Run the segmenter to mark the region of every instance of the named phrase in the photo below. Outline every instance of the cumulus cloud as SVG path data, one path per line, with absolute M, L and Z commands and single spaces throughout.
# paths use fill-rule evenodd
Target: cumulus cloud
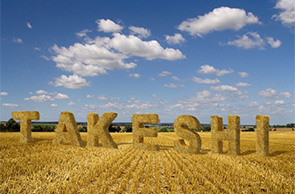
M 29 98 L 25 98 L 23 99 L 27 101 L 30 100 L 38 102 L 42 102 L 51 101 L 55 99 L 51 96 L 44 94 L 41 95 L 28 97 Z
M 55 108 L 59 106 L 56 104 L 53 104 L 49 105 L 53 108 Z
M 216 69 L 212 66 L 208 65 L 203 65 L 203 67 L 202 65 L 198 71 L 198 73 L 207 74 L 216 74 L 218 76 L 222 76 L 226 74 L 233 73 L 233 70 L 232 69 L 226 70 L 220 70 Z
M 286 98 L 291 98 L 293 96 L 288 92 L 281 92 L 279 95 Z
M 100 19 L 95 22 L 98 24 L 98 31 L 102 31 L 107 33 L 112 32 L 120 32 L 123 28 L 123 27 L 119 25 L 108 19 L 106 20 L 104 19 Z
M 239 90 L 237 88 L 229 85 L 222 85 L 218 86 L 214 86 L 210 87 L 211 90 L 218 91 L 232 91 L 236 92 Z
M 158 76 L 163 77 L 167 77 L 168 75 L 172 75 L 172 73 L 167 71 L 164 71 L 160 73 L 159 72 Z
M 157 58 L 162 59 L 170 60 L 172 61 L 180 59 L 184 59 L 185 57 L 178 49 L 166 48 L 164 49 L 156 40 L 148 41 L 143 41 L 139 38 L 133 35 L 126 36 L 122 34 L 117 33 L 113 35 L 115 36 L 114 37 L 110 42 L 110 46 L 126 55 L 131 56 L 136 56 L 145 58 L 149 60 L 152 60 Z
M 13 38 L 13 40 L 12 41 L 16 43 L 23 43 L 22 39 L 20 38 Z
M 278 15 L 276 14 L 272 17 L 275 18 L 276 20 L 280 20 L 283 24 L 289 25 L 293 25 L 294 27 L 295 21 L 295 0 L 278 0 L 276 5 L 275 7 L 276 9 L 280 9 L 281 11 Z
M 88 82 L 83 78 L 75 74 L 70 76 L 62 75 L 61 77 L 57 78 L 55 78 L 55 82 L 50 82 L 48 83 L 56 87 L 63 87 L 73 89 L 78 89 L 91 86 L 90 85 L 90 83 Z
M 138 78 L 140 77 L 140 74 L 136 73 L 132 74 L 131 72 L 129 75 L 129 77 Z
M 162 85 L 165 87 L 172 88 L 184 87 L 184 85 L 182 84 L 174 84 L 170 83 L 172 84 L 166 84 Z
M 122 34 L 115 33 L 113 38 L 103 37 L 97 37 L 93 40 L 89 40 L 86 44 L 76 43 L 68 48 L 56 46 L 55 44 L 52 48 L 56 55 L 51 59 L 56 63 L 56 67 L 60 68 L 66 71 L 82 76 L 95 76 L 103 74 L 107 74 L 107 70 L 118 69 L 127 69 L 134 68 L 137 66 L 134 62 L 126 63 L 124 60 L 134 56 L 141 57 L 151 60 L 159 58 L 173 61 L 174 60 L 186 58 L 179 50 L 177 50 L 170 48 L 163 48 L 156 40 L 148 41 L 143 41 L 134 35 L 126 36 Z
M 150 36 L 151 34 L 150 30 L 146 29 L 142 27 L 140 27 L 130 26 L 129 29 L 131 32 L 131 34 L 137 35 L 141 38 L 146 38 Z
M 213 11 L 206 14 L 202 16 L 198 16 L 197 18 L 191 18 L 184 21 L 178 26 L 179 30 L 188 32 L 192 35 L 196 35 L 202 37 L 202 36 L 214 31 L 221 31 L 229 29 L 238 30 L 242 28 L 248 24 L 260 24 L 258 17 L 254 16 L 251 12 L 246 13 L 246 11 L 242 9 L 225 7 L 220 7 L 213 10 Z
M 252 84 L 240 82 L 235 85 L 237 87 L 250 87 L 251 85 Z
M 5 107 L 13 109 L 13 108 L 17 108 L 19 106 L 16 104 L 6 103 L 2 103 L 2 106 Z
M 9 94 L 6 92 L 0 92 L 0 96 L 7 96 Z
M 211 79 L 205 78 L 207 79 L 202 79 L 197 77 L 193 77 L 193 79 L 192 80 L 197 83 L 202 84 L 216 84 L 221 83 L 219 79 L 217 79 L 217 78 L 213 80 Z
M 276 98 L 277 97 L 276 90 L 272 89 L 273 88 L 269 88 L 264 90 L 263 90 L 258 93 L 259 95 L 260 96 L 266 98 Z
M 239 75 L 243 78 L 245 78 L 249 76 L 250 75 L 246 72 L 238 72 Z
M 165 38 L 168 44 L 173 44 L 171 45 L 176 44 L 182 44 L 180 43 L 185 42 L 185 40 L 181 34 L 177 33 L 176 33 L 172 36 L 166 35 Z
M 181 79 L 176 76 L 172 76 L 172 79 L 176 81 L 183 81 Z
M 83 37 L 87 36 L 87 35 L 88 32 L 92 32 L 92 30 L 85 29 L 81 31 L 76 33 L 77 36 L 79 37 Z
M 43 102 L 57 100 L 68 100 L 69 98 L 69 96 L 68 95 L 56 92 L 49 92 L 42 90 L 38 90 L 34 93 L 38 94 L 27 98 L 24 98 L 24 100 L 30 100 L 38 102 Z M 34 94 L 32 93 L 30 92 L 30 94 Z
M 264 49 L 265 41 L 261 38 L 259 34 L 255 32 L 248 32 L 248 33 L 243 35 L 242 37 L 238 36 L 239 38 L 233 41 L 228 41 L 227 43 L 228 45 L 232 45 L 240 48 L 247 49 L 256 48 L 256 47 L 260 49 Z
M 31 29 L 32 29 L 32 25 L 28 22 L 26 23 L 28 28 Z
M 282 100 L 277 100 L 279 101 L 275 101 L 276 106 L 277 105 L 281 105 L 284 104 L 284 101 Z
M 280 40 L 276 40 L 276 42 L 272 37 L 268 37 L 266 38 L 268 45 L 269 43 L 272 48 L 276 48 L 280 47 L 281 43 L 281 41 Z

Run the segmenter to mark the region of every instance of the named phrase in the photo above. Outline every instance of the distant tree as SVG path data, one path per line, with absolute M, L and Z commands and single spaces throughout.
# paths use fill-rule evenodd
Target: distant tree
M 116 127 L 116 131 L 119 132 L 121 131 L 121 129 L 120 125 L 117 125 Z
M 0 126 L 0 132 L 5 132 L 6 130 L 6 128 L 5 124 L 1 123 Z
M 124 131 L 127 132 L 132 132 L 132 126 L 128 124 L 126 124 L 124 128 Z
M 79 127 L 79 131 L 82 132 L 87 132 L 87 126 L 85 125 L 81 126 L 83 127 Z
M 109 129 L 108 127 L 109 132 L 116 132 L 117 131 L 116 127 L 112 124 L 110 124 Z
M 6 122 L 6 126 L 5 126 L 7 131 L 20 131 L 20 126 L 17 122 L 16 124 L 16 121 L 12 118 L 10 119 Z

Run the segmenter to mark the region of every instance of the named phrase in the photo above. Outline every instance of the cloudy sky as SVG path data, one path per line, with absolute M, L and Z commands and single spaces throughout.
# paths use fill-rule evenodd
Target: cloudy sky
M 225 124 L 228 116 L 238 114 L 241 118 L 241 124 L 255 124 L 256 115 L 264 114 L 270 116 L 270 124 L 283 124 L 295 122 L 294 81 L 294 44 L 295 0 L 201 1 L 141 1 L 135 0 L 129 1 L 101 1 L 29 0 L 25 1 L 1 0 L 1 9 L 1 121 L 10 119 L 13 111 L 27 110 L 40 112 L 40 121 L 58 121 L 61 111 L 72 111 L 77 121 L 87 121 L 87 113 L 118 112 L 115 122 L 131 122 L 132 114 L 157 113 L 161 122 L 172 122 L 179 116 L 185 114 L 196 116 L 201 123 L 210 123 L 210 116 L 215 115 L 222 116 Z

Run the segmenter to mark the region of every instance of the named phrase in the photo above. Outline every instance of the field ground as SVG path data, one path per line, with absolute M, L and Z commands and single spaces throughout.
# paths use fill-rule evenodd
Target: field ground
M 81 148 L 68 145 L 55 145 L 51 143 L 56 133 L 32 133 L 33 144 L 19 144 L 19 133 L 0 133 L 0 168 L 1 172 L 0 179 L 0 193 L 295 193 L 295 132 L 281 132 L 270 132 L 270 157 L 260 157 L 256 155 L 256 134 L 252 132 L 241 132 L 241 156 L 232 156 L 225 154 L 211 154 L 211 133 L 199 133 L 202 139 L 202 153 L 197 155 L 179 153 L 173 149 L 173 141 L 180 138 L 174 133 L 159 133 L 157 138 L 145 138 L 145 142 L 160 145 L 160 151 L 147 151 L 132 149 L 132 133 L 111 133 L 114 140 L 118 145 L 118 149 L 110 149 L 101 147 Z M 82 139 L 86 144 L 87 133 L 81 133 Z M 224 142 L 224 151 L 228 145 Z

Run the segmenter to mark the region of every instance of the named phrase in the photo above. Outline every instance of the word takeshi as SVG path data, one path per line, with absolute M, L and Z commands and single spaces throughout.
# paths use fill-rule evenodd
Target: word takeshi
M 211 116 L 211 130 L 212 144 L 211 153 L 222 153 L 223 145 L 223 141 L 228 141 L 228 154 L 235 155 L 240 155 L 240 117 L 237 115 L 230 115 L 228 118 L 228 129 L 223 131 L 223 121 L 222 117 L 216 116 Z M 174 149 L 182 153 L 197 154 L 201 152 L 202 141 L 200 135 L 196 132 L 189 129 L 197 130 L 201 128 L 200 122 L 196 117 L 189 115 L 180 115 L 174 122 L 174 129 L 177 135 L 183 139 L 174 140 Z M 117 117 L 117 113 L 111 112 L 105 112 L 99 119 L 99 115 L 95 113 L 91 113 L 87 114 L 87 146 L 97 147 L 100 141 L 103 147 L 110 148 L 119 148 L 108 131 L 108 128 L 112 122 Z M 133 148 L 146 150 L 157 151 L 159 150 L 159 145 L 152 145 L 144 142 L 144 137 L 157 137 L 158 133 L 157 129 L 153 128 L 144 128 L 144 124 L 156 124 L 160 122 L 158 114 L 133 114 L 132 118 L 133 140 Z M 84 147 L 77 125 L 75 118 L 72 112 L 67 111 L 65 112 L 61 112 L 60 118 L 55 132 L 55 136 L 53 140 L 53 144 L 63 144 L 69 141 L 71 145 L 75 146 Z M 256 115 L 256 122 L 257 127 L 256 132 L 257 136 L 256 151 L 257 155 L 262 156 L 269 156 L 269 117 L 264 115 Z M 20 143 L 31 143 L 31 120 L 39 120 L 39 112 L 35 111 L 19 111 L 12 113 L 13 119 L 20 120 Z M 184 140 L 186 140 L 190 143 L 187 145 Z

